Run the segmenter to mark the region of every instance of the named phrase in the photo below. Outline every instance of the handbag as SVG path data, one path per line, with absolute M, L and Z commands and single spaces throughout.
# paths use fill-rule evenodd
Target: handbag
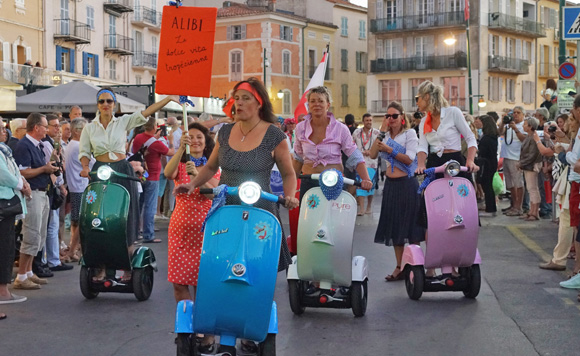
M 50 208 L 51 210 L 55 210 L 59 209 L 62 205 L 65 199 L 62 195 L 60 191 L 60 189 L 53 185 L 51 185 L 50 192 L 49 194 L 52 200 L 51 199 L 51 204 Z
M 10 199 L 0 199 L 0 221 L 6 218 L 9 218 L 23 213 L 22 205 L 20 199 L 17 195 L 13 195 L 15 196 Z

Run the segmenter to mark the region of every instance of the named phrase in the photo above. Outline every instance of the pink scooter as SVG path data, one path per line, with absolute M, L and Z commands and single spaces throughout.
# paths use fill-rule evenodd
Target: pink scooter
M 408 296 L 415 301 L 421 297 L 423 292 L 452 291 L 462 291 L 467 298 L 475 298 L 479 294 L 481 283 L 480 265 L 481 259 L 477 247 L 479 226 L 478 211 L 475 189 L 469 180 L 456 176 L 461 172 L 467 171 L 467 167 L 460 166 L 459 162 L 451 160 L 444 165 L 426 170 L 425 182 L 420 186 L 419 191 L 426 186 L 425 193 L 425 200 L 428 224 L 425 254 L 419 245 L 410 244 L 405 247 L 402 260 L 402 267 L 405 274 L 405 283 Z M 441 268 L 442 274 L 434 277 L 426 277 L 425 269 Z M 435 175 L 442 173 L 445 177 L 431 182 Z M 453 271 L 456 267 L 458 274 Z

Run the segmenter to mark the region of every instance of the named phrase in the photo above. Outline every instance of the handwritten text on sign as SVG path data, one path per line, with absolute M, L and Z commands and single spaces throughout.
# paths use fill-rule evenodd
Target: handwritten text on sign
M 164 6 L 163 11 L 158 65 L 156 90 L 157 94 L 176 95 L 183 95 L 199 97 L 209 97 L 211 80 L 214 42 L 216 26 L 217 8 L 212 8 Z

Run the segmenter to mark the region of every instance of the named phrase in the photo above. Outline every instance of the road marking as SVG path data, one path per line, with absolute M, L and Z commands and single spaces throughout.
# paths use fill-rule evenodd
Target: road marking
M 514 226 L 507 226 L 508 231 L 526 247 L 537 255 L 546 262 L 551 261 L 552 256 L 544 251 L 540 246 L 521 231 L 518 227 Z

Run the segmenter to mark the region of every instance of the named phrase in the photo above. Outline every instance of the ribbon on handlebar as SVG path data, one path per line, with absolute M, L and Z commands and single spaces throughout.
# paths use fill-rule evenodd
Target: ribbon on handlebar
M 199 159 L 192 156 L 191 155 L 190 159 L 193 163 L 194 161 L 195 166 L 198 167 L 207 163 L 207 158 L 204 156 L 203 156 L 200 158 Z
M 428 186 L 435 177 L 435 167 L 431 168 L 429 168 L 424 170 L 425 177 L 423 181 L 419 187 L 417 193 L 421 194 L 424 189 Z
M 179 1 L 169 1 L 168 5 L 171 6 L 176 6 L 178 9 L 181 4 L 182 6 L 182 1 L 178 0 Z
M 212 214 L 220 208 L 225 205 L 226 201 L 228 185 L 222 184 L 214 189 L 214 198 L 212 202 L 212 205 L 206 216 L 202 225 L 201 230 L 203 232 L 205 228 L 206 223 Z M 216 195 L 216 190 L 218 191 Z
M 392 153 L 380 152 L 380 157 L 390 162 L 392 173 L 395 167 L 399 168 L 401 170 L 406 173 L 407 173 L 408 177 L 413 177 L 414 173 L 417 168 L 417 156 L 409 166 L 399 161 L 395 158 L 399 153 L 406 154 L 406 148 L 398 143 L 390 138 L 384 143 L 393 148 Z
M 325 186 L 323 181 L 321 178 L 319 183 L 322 191 L 327 200 L 331 201 L 337 199 L 340 195 L 342 191 L 344 180 L 343 176 L 341 172 L 333 168 L 330 170 L 332 170 L 338 173 L 338 179 L 337 183 L 333 186 L 331 187 Z M 323 172 L 320 177 L 325 173 Z
M 182 105 L 186 103 L 192 106 L 193 107 L 195 107 L 195 105 L 192 101 L 188 99 L 188 96 L 182 96 L 178 97 L 180 98 L 179 100 Z

